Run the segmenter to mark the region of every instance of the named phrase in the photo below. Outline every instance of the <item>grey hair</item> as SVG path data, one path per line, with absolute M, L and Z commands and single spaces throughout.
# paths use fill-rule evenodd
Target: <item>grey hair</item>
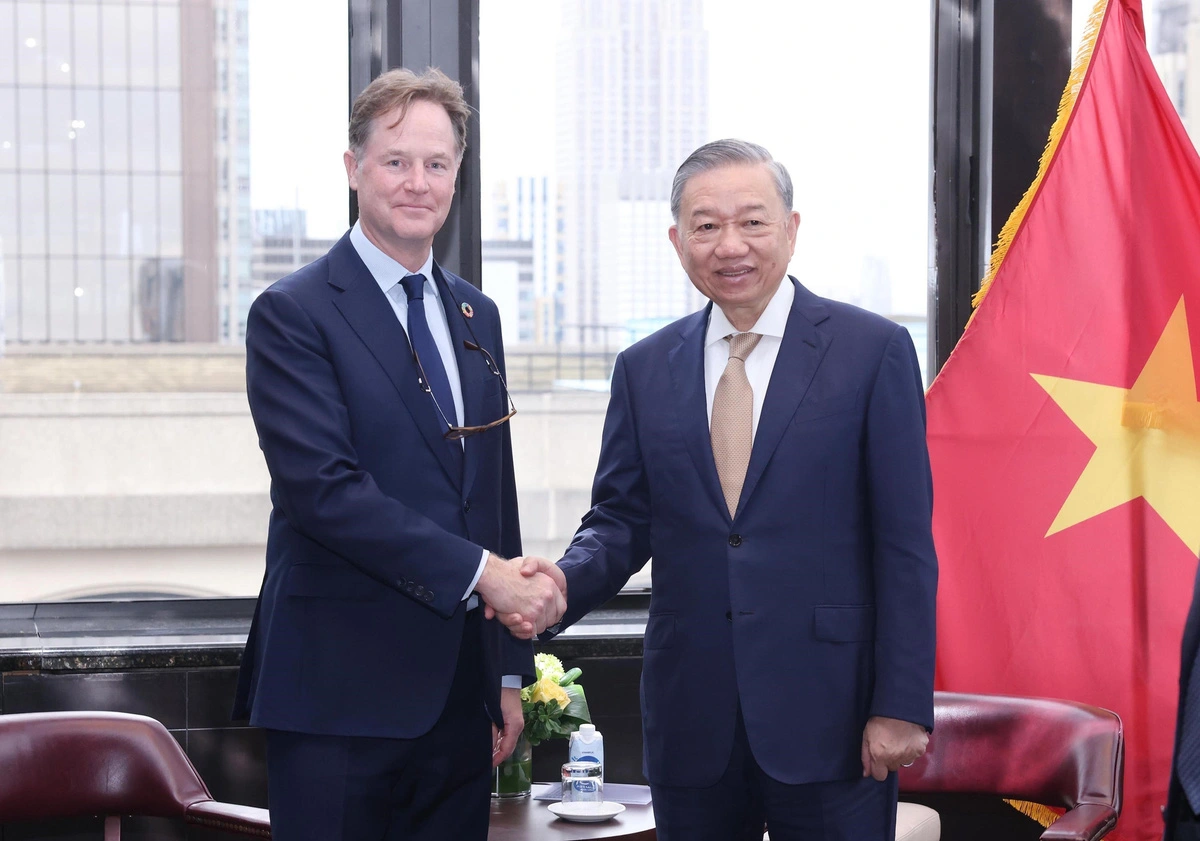
M 729 165 L 762 163 L 766 165 L 773 176 L 778 193 L 787 211 L 792 212 L 794 193 L 792 181 L 785 167 L 774 159 L 764 147 L 750 142 L 736 139 L 721 139 L 703 145 L 690 154 L 677 171 L 673 181 L 670 201 L 672 217 L 678 224 L 683 192 L 689 179 L 698 174 Z

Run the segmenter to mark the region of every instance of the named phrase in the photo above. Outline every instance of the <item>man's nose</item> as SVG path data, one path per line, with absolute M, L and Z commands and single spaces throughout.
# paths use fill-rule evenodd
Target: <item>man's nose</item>
M 423 167 L 417 166 L 411 168 L 405 183 L 406 188 L 412 192 L 421 193 L 427 192 L 429 188 L 428 180 Z
M 727 226 L 720 228 L 716 249 L 716 255 L 723 257 L 736 256 L 746 253 L 747 249 L 745 240 L 737 226 Z

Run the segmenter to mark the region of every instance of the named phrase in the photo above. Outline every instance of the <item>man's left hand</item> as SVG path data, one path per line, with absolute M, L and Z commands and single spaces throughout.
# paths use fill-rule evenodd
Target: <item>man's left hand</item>
M 503 729 L 498 729 L 493 723 L 493 767 L 497 766 L 511 755 L 524 726 L 520 689 L 514 688 L 501 688 L 501 706 L 504 723 Z
M 872 776 L 882 782 L 890 772 L 911 764 L 925 752 L 928 741 L 928 734 L 922 726 L 907 721 L 879 716 L 869 718 L 864 730 L 861 753 L 863 777 Z

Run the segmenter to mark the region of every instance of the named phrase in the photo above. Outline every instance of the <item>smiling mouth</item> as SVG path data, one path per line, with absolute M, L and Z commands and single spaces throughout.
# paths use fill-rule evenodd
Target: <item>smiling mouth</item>
M 716 273 L 723 278 L 732 280 L 736 280 L 746 276 L 753 272 L 753 268 L 745 266 L 739 266 L 726 269 L 718 270 Z

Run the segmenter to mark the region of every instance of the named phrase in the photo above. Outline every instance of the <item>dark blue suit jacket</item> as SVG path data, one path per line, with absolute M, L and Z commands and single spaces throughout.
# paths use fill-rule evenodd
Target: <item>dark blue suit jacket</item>
M 702 787 L 715 784 L 728 763 L 739 703 L 755 759 L 770 776 L 791 785 L 861 776 L 860 746 L 869 715 L 894 716 L 932 728 L 936 562 L 931 530 L 932 482 L 925 441 L 922 383 L 912 343 L 905 329 L 875 314 L 815 296 L 796 282 L 795 299 L 765 398 L 736 519 L 731 519 L 722 496 L 710 442 L 702 356 L 709 309 L 680 320 L 626 350 L 617 360 L 591 508 L 562 562 L 568 581 L 567 626 L 608 599 L 653 555 L 653 592 L 644 643 L 642 706 L 647 777 L 653 784 Z
M 1187 690 L 1200 644 L 1200 568 L 1195 576 L 1193 597 L 1186 620 L 1182 641 L 1176 730 L 1167 805 L 1164 813 L 1165 823 L 1164 841 L 1171 841 L 1178 837 L 1194 838 L 1200 835 L 1178 778 L 1175 763 L 1180 743 L 1180 729 L 1185 711 Z M 1181 830 L 1181 824 L 1188 824 L 1187 830 Z
M 346 235 L 325 256 L 270 287 L 253 303 L 246 328 L 248 398 L 271 478 L 272 504 L 263 586 L 241 669 L 234 715 L 262 727 L 321 734 L 410 738 L 426 733 L 441 713 L 450 689 L 464 625 L 465 605 L 461 600 L 478 568 L 483 547 L 511 557 L 521 552 L 509 425 L 466 439 L 462 472 L 456 471 L 432 398 L 419 387 L 417 370 L 402 325 Z M 499 313 L 493 303 L 465 281 L 435 266 L 434 275 L 447 315 L 461 379 L 466 425 L 482 425 L 507 412 L 503 389 L 480 352 L 463 347 L 473 334 L 504 369 Z M 533 676 L 532 644 L 514 640 L 497 621 L 483 622 L 488 665 L 488 702 L 493 719 L 499 723 L 499 675 Z M 465 301 L 475 310 L 469 326 L 458 305 Z

